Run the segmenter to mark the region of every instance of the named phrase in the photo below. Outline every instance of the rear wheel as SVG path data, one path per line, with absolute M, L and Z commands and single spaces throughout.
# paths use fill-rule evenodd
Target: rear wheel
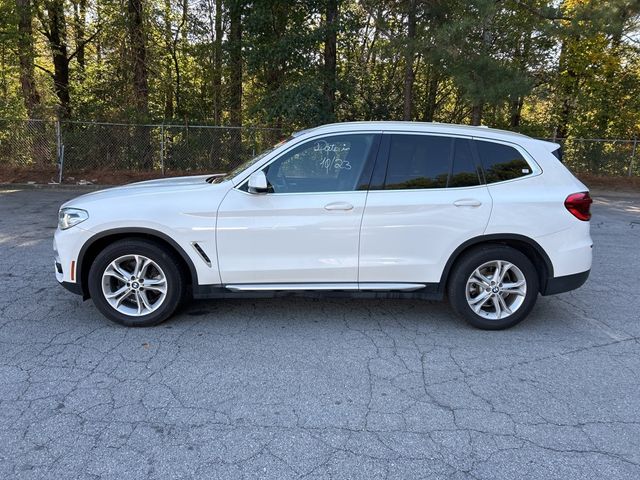
M 143 327 L 157 325 L 171 316 L 179 305 L 185 293 L 185 282 L 173 252 L 159 244 L 144 240 L 132 239 L 118 241 L 108 246 L 97 256 L 90 269 L 88 281 L 89 291 L 94 303 L 101 313 L 111 320 L 122 325 Z
M 537 271 L 531 261 L 522 253 L 510 247 L 498 245 L 491 245 L 476 248 L 468 252 L 458 261 L 448 284 L 448 293 L 450 302 L 454 310 L 470 324 L 478 328 L 492 330 L 508 328 L 522 321 L 530 312 L 536 301 L 539 290 L 539 280 Z

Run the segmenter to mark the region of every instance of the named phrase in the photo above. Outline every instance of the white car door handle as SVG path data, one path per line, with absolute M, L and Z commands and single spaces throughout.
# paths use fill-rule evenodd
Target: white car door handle
M 340 210 L 347 211 L 354 209 L 353 205 L 345 202 L 333 202 L 335 203 L 330 203 L 324 206 L 325 210 L 332 211 Z
M 462 206 L 471 207 L 477 207 L 482 205 L 482 202 L 478 200 L 474 199 L 462 199 L 454 202 L 454 205 L 458 207 L 464 207 Z

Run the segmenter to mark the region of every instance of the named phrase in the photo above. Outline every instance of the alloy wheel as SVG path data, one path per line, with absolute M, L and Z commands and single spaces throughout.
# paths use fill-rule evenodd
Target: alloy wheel
M 121 256 L 110 262 L 102 274 L 102 291 L 106 300 L 114 309 L 123 314 L 136 317 L 145 316 L 157 310 L 163 303 L 167 295 L 167 279 L 164 272 L 157 263 L 143 255 L 134 254 Z
M 494 260 L 482 264 L 472 272 L 466 283 L 466 297 L 468 305 L 477 315 L 490 320 L 500 320 L 508 317 L 517 311 L 523 304 L 527 293 L 527 284 L 525 276 L 517 266 L 509 262 L 501 260 Z

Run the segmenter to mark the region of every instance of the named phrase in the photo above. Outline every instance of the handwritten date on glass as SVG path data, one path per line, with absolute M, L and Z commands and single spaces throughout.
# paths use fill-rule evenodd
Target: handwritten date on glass
M 316 141 L 314 148 L 314 152 L 320 152 L 324 154 L 319 160 L 320 166 L 328 171 L 332 168 L 339 170 L 339 169 L 350 170 L 351 168 L 350 162 L 346 160 L 338 158 L 340 154 L 348 152 L 351 148 L 343 144 L 329 143 L 324 140 Z

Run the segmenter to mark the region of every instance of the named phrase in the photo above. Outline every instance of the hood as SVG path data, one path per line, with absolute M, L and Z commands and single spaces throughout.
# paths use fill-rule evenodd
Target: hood
M 206 183 L 204 182 L 209 178 L 222 176 L 225 174 L 208 174 L 204 175 L 200 175 L 165 178 L 137 182 L 125 185 L 121 187 L 115 187 L 118 188 L 143 187 L 168 186 L 190 185 Z
M 166 198 L 175 194 L 179 195 L 202 189 L 218 189 L 226 183 L 212 184 L 205 181 L 209 178 L 221 175 L 197 175 L 195 176 L 188 176 L 158 179 L 139 182 L 92 192 L 73 199 L 63 205 L 63 207 L 77 207 L 82 208 L 82 204 L 92 203 L 104 200 L 120 200 L 139 197 L 154 196 L 158 195 Z

